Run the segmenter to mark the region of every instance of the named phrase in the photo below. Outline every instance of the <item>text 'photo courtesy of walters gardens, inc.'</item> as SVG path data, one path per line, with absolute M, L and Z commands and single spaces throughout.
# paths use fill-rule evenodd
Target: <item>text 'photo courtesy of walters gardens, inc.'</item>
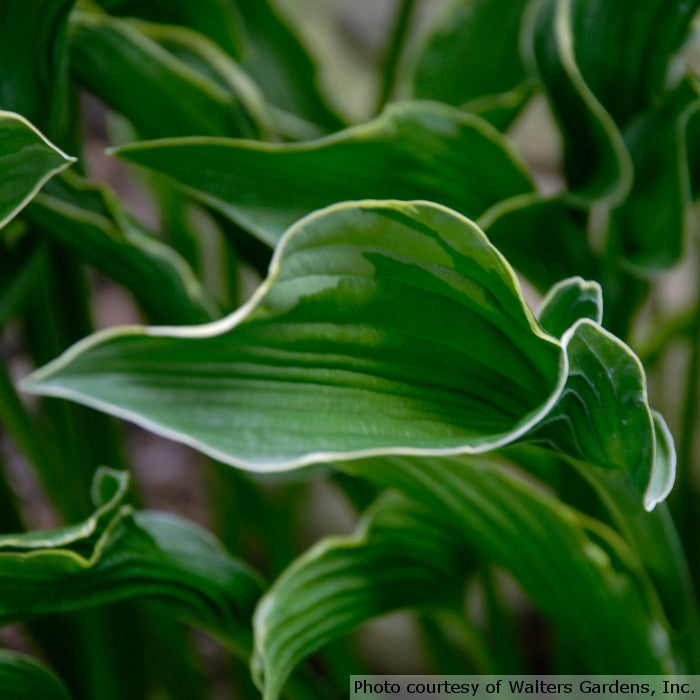
M 384 675 L 362 676 L 350 676 L 350 698 L 367 698 L 401 700 L 420 698 L 452 698 L 456 697 L 483 698 L 601 698 L 674 697 L 700 695 L 700 676 L 621 675 L 617 676 L 551 676 L 433 675 Z

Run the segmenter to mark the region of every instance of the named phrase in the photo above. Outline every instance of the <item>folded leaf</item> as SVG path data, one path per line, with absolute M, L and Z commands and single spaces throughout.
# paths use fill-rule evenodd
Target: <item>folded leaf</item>
M 638 560 L 616 533 L 594 520 L 584 516 L 506 470 L 501 463 L 474 457 L 418 457 L 407 455 L 355 460 L 341 465 L 350 473 L 367 478 L 377 484 L 397 488 L 429 507 L 462 533 L 465 543 L 486 559 L 506 568 L 522 586 L 540 610 L 554 622 L 563 638 L 571 640 L 567 648 L 577 653 L 577 661 L 585 671 L 620 673 L 656 673 L 671 666 L 668 628 L 655 595 Z M 600 629 L 605 629 L 609 645 L 600 645 Z
M 430 36 L 417 62 L 414 78 L 414 94 L 419 99 L 432 99 L 456 106 L 483 96 L 510 92 L 525 80 L 526 74 L 519 52 L 519 39 L 522 16 L 528 0 L 453 0 L 443 13 Z
M 218 323 L 192 328 L 113 329 L 93 337 L 29 380 L 33 390 L 64 395 L 129 417 L 195 445 L 215 457 L 254 469 L 280 468 L 368 450 L 389 452 L 394 448 L 483 451 L 523 434 L 546 410 L 559 380 L 560 345 L 538 328 L 520 293 L 512 271 L 475 225 L 444 207 L 427 203 L 369 202 L 335 206 L 307 218 L 289 231 L 273 258 L 270 275 L 247 306 Z
M 629 197 L 613 214 L 613 233 L 620 238 L 621 254 L 637 268 L 656 269 L 674 266 L 682 257 L 692 214 L 691 208 L 693 199 L 689 163 L 687 128 L 690 122 L 700 111 L 700 93 L 697 80 L 689 76 L 668 94 L 660 105 L 642 115 L 625 130 L 624 137 L 635 167 L 634 183 Z
M 247 566 L 231 558 L 214 537 L 191 523 L 171 515 L 147 512 L 137 513 L 124 503 L 128 484 L 128 473 L 101 468 L 96 475 L 93 488 L 96 507 L 95 513 L 84 522 L 55 530 L 0 537 L 0 624 L 53 613 L 73 611 L 137 597 L 153 600 L 175 616 L 210 632 L 239 652 L 249 641 L 248 619 L 261 590 L 260 579 Z
M 246 73 L 250 74 L 271 103 L 312 123 L 322 125 L 327 131 L 342 128 L 343 124 L 328 106 L 319 91 L 315 67 L 305 48 L 273 5 L 264 0 L 258 0 L 254 3 L 241 0 L 200 0 L 193 2 L 186 0 L 98 0 L 100 5 L 110 13 L 124 17 L 134 17 L 153 22 L 186 27 L 209 38 L 231 57 L 241 64 Z
M 32 203 L 27 212 L 27 217 L 49 235 L 54 237 L 72 250 L 74 254 L 124 286 L 136 296 L 150 319 L 162 323 L 195 323 L 212 319 L 217 313 L 216 305 L 205 291 L 189 266 L 176 251 L 147 231 L 128 213 L 109 189 L 73 174 L 67 174 L 54 180 Z
M 204 135 L 249 136 L 254 119 L 247 111 L 246 104 L 229 89 L 224 89 L 217 82 L 197 71 L 125 22 L 100 12 L 76 11 L 71 18 L 71 67 L 80 82 L 114 109 L 128 118 L 141 133 L 148 137 Z
M 470 217 L 477 217 L 500 200 L 531 191 L 533 186 L 525 168 L 504 138 L 482 120 L 444 105 L 411 102 L 390 106 L 375 120 L 322 139 L 298 144 L 270 144 L 218 139 L 175 139 L 133 144 L 115 149 L 117 155 L 170 176 L 192 196 L 220 210 L 272 247 L 287 228 L 305 214 L 336 202 L 371 197 L 430 200 L 442 203 Z
M 543 0 L 532 23 L 532 52 L 551 104 L 563 130 L 567 171 L 577 201 L 600 197 L 613 204 L 620 203 L 630 188 L 632 171 L 620 131 L 630 125 L 636 115 L 661 102 L 665 91 L 679 72 L 669 68 L 687 35 L 690 23 L 700 5 L 700 0 L 651 0 L 642 6 L 632 0 L 611 3 L 604 0 Z
M 570 456 L 597 464 L 631 482 L 639 495 L 644 494 L 655 469 L 655 438 L 641 365 L 630 350 L 591 321 L 578 319 L 561 340 L 544 332 L 535 322 L 510 267 L 474 224 L 442 206 L 429 203 L 367 202 L 335 206 L 311 216 L 290 229 L 275 252 L 268 278 L 248 304 L 222 321 L 200 327 L 111 329 L 85 340 L 25 381 L 25 389 L 69 398 L 128 419 L 197 448 L 218 459 L 247 469 L 267 471 L 370 454 L 414 453 L 431 454 L 484 452 L 523 439 L 547 440 Z M 648 508 L 665 494 L 646 494 Z
M 438 519 L 434 513 L 416 503 L 389 493 L 380 498 L 366 514 L 353 536 L 326 537 L 291 564 L 275 582 L 258 604 L 254 619 L 255 651 L 251 664 L 254 676 L 266 700 L 276 699 L 288 675 L 299 662 L 326 644 L 372 618 L 401 608 L 458 605 L 466 574 L 472 563 L 461 536 Z
M 547 332 L 556 337 L 560 337 L 580 319 L 587 318 L 600 325 L 603 317 L 603 306 L 602 291 L 599 284 L 595 282 L 586 281 L 579 277 L 575 277 L 564 280 L 553 286 L 542 301 L 537 315 L 539 323 Z
M 36 128 L 20 115 L 10 112 L 0 111 L 0 228 L 8 223 L 18 212 L 22 210 L 48 180 L 75 161 L 50 142 Z
M 535 5 L 536 11 L 531 13 L 528 44 L 532 53 L 532 59 L 543 83 L 554 114 L 563 132 L 566 173 L 570 184 L 569 200 L 576 205 L 588 205 L 599 198 L 609 204 L 617 204 L 626 196 L 631 186 L 632 166 L 618 127 L 587 84 L 578 64 L 579 57 L 593 40 L 581 42 L 578 21 L 585 13 L 576 11 L 586 4 L 577 0 L 543 0 Z M 627 18 L 638 13 L 635 5 L 624 10 Z M 602 69 L 609 72 L 610 68 L 607 63 Z M 597 28 L 600 23 L 596 20 L 593 24 Z M 625 3 L 615 3 L 619 8 Z
M 0 685 L 5 696 L 14 700 L 35 700 L 39 697 L 43 700 L 70 700 L 70 695 L 64 685 L 56 676 L 34 660 L 23 655 L 3 649 L 0 653 Z

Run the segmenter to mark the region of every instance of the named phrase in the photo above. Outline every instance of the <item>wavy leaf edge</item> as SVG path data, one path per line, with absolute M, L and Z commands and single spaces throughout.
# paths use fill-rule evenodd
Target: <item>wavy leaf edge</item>
M 668 477 L 668 460 L 674 465 L 670 472 L 675 473 L 675 449 L 668 429 L 654 430 L 654 421 L 648 401 L 646 378 L 641 361 L 626 344 L 590 318 L 578 318 L 559 339 L 549 334 L 540 327 L 524 298 L 520 284 L 511 266 L 476 224 L 466 217 L 442 205 L 427 201 L 362 200 L 355 202 L 342 202 L 316 211 L 304 217 L 288 229 L 275 249 L 266 278 L 247 302 L 234 312 L 214 322 L 193 326 L 154 326 L 126 325 L 99 331 L 79 341 L 58 357 L 20 381 L 19 386 L 23 391 L 75 401 L 133 423 L 161 436 L 189 446 L 221 462 L 250 472 L 265 473 L 288 471 L 321 463 L 338 462 L 390 455 L 419 456 L 453 456 L 486 453 L 513 443 L 538 426 L 555 407 L 565 387 L 569 373 L 568 344 L 582 326 L 588 325 L 604 335 L 632 358 L 641 375 L 644 408 L 648 416 L 652 445 L 652 461 L 644 497 L 644 506 L 649 512 L 668 495 L 674 483 Z M 314 451 L 297 457 L 265 462 L 251 461 L 213 447 L 186 433 L 165 426 L 134 411 L 62 386 L 42 385 L 43 380 L 67 365 L 85 351 L 106 341 L 133 334 L 147 336 L 192 339 L 214 337 L 230 331 L 243 322 L 263 300 L 279 275 L 283 256 L 290 239 L 306 224 L 329 213 L 362 207 L 427 207 L 451 215 L 469 226 L 484 239 L 485 243 L 504 263 L 513 283 L 513 289 L 528 318 L 534 334 L 560 348 L 559 375 L 550 397 L 538 407 L 521 418 L 510 431 L 496 435 L 475 445 L 467 443 L 454 447 L 438 448 L 422 448 L 401 446 L 368 448 L 348 451 Z M 666 441 L 665 454 L 670 455 L 663 465 L 657 465 L 656 432 Z M 573 283 L 586 288 L 599 287 L 597 282 L 575 277 L 560 281 L 555 288 Z M 666 479 L 659 476 L 658 469 L 666 471 Z

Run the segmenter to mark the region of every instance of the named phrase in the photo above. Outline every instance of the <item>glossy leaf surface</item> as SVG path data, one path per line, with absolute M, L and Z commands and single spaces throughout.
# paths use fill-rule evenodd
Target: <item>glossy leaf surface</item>
M 445 208 L 431 203 L 367 202 L 334 206 L 300 222 L 287 233 L 273 258 L 269 277 L 246 306 L 218 323 L 192 328 L 111 329 L 84 341 L 28 379 L 26 389 L 76 400 L 136 422 L 158 432 L 191 445 L 223 461 L 250 469 L 267 471 L 344 458 L 397 453 L 434 454 L 483 452 L 522 439 L 548 440 L 568 454 L 626 474 L 641 495 L 654 474 L 655 441 L 642 368 L 631 351 L 592 321 L 579 320 L 559 339 L 540 330 L 522 297 L 513 271 L 474 224 Z M 611 381 L 609 373 L 622 367 L 627 369 Z M 648 508 L 659 499 L 647 495 Z M 626 462 L 630 448 L 636 460 Z M 624 425 L 625 442 L 617 435 Z

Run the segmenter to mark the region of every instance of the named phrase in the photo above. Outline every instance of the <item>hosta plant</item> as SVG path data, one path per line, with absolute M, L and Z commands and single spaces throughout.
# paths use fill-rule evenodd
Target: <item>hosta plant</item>
M 388 35 L 371 67 L 380 87 L 349 115 L 323 70 L 333 40 L 309 50 L 299 33 L 321 7 L 354 23 L 371 21 L 346 3 L 259 0 L 145 1 L 0 0 L 0 332 L 0 413 L 7 466 L 0 481 L 0 617 L 4 624 L 0 687 L 14 698 L 332 698 L 345 696 L 351 672 L 700 674 L 695 448 L 700 352 L 693 203 L 699 186 L 700 94 L 692 66 L 695 1 L 451 0 L 426 20 L 433 3 L 404 0 L 391 9 Z M 180 478 L 200 505 L 198 524 L 149 486 L 142 453 L 154 450 L 159 473 L 172 471 L 173 443 L 193 476 Z M 412 651 L 402 667 L 382 663 L 364 623 L 396 611 L 410 611 Z M 109 294 L 128 295 L 129 325 L 107 324 L 91 311 Z M 313 510 L 348 512 L 355 525 L 342 533 Z M 559 156 L 545 167 L 529 141 L 560 144 Z M 27 506 L 20 494 L 39 485 L 46 497 Z M 54 519 L 47 530 L 33 526 L 48 510 Z

